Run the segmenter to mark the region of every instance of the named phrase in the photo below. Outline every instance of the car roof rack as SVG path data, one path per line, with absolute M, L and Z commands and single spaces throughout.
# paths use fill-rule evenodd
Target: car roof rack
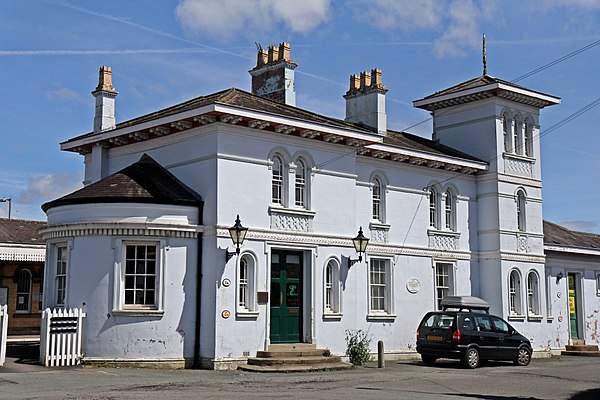
M 445 296 L 441 301 L 441 306 L 443 311 L 446 311 L 448 309 L 454 309 L 471 311 L 472 310 L 482 310 L 489 314 L 490 304 L 480 298 L 472 296 Z

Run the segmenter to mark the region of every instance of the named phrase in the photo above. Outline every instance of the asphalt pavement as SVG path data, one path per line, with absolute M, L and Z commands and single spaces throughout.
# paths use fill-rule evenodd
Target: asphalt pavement
M 547 399 L 600 400 L 600 359 L 584 357 L 563 357 L 548 359 L 534 359 L 528 367 L 520 367 L 507 363 L 487 363 L 475 370 L 466 369 L 456 362 L 443 360 L 430 367 L 419 361 L 386 362 L 386 367 L 380 370 L 375 363 L 345 371 L 306 373 L 254 373 L 237 371 L 171 370 L 128 368 L 101 368 L 79 367 L 48 368 L 37 365 L 37 346 L 29 344 L 9 345 L 6 364 L 0 370 L 0 399 L 91 399 L 95 400 L 134 399 L 318 399 L 336 400 L 341 399 L 443 399 L 538 400 Z

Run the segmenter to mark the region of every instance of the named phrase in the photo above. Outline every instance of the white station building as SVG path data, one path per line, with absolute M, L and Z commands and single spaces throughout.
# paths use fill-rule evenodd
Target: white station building
M 415 355 L 415 332 L 422 315 L 438 306 L 444 295 L 475 295 L 490 303 L 492 313 L 502 316 L 531 340 L 537 356 L 552 354 L 578 339 L 597 345 L 600 302 L 600 235 L 577 233 L 543 221 L 540 158 L 540 109 L 559 104 L 560 99 L 485 74 L 413 102 L 433 116 L 433 138 L 429 139 L 387 129 L 385 103 L 386 90 L 379 68 L 352 76 L 346 96 L 346 120 L 339 120 L 295 107 L 294 71 L 297 66 L 290 58 L 290 45 L 283 43 L 258 52 L 257 64 L 251 71 L 252 93 L 234 88 L 200 97 L 125 122 L 115 123 L 115 96 L 110 67 L 101 67 L 98 87 L 93 93 L 97 103 L 93 131 L 61 143 L 61 149 L 82 154 L 85 166 L 85 188 L 43 205 L 49 224 L 40 232 L 47 243 L 44 300 L 47 307 L 83 308 L 85 312 L 83 346 L 86 360 L 160 363 L 220 369 L 233 368 L 275 343 L 311 343 L 339 355 L 346 351 L 345 331 L 361 329 L 384 343 L 388 358 Z M 238 216 L 247 231 L 237 255 L 228 230 Z M 360 229 L 369 241 L 365 253 L 357 253 L 352 243 Z

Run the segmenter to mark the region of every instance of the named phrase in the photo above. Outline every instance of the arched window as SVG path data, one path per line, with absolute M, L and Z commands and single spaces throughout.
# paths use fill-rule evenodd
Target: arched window
M 16 313 L 29 313 L 31 310 L 31 299 L 32 277 L 31 271 L 28 269 L 21 269 L 17 276 L 17 286 L 16 309 Z
M 521 189 L 517 191 L 516 208 L 517 226 L 517 230 L 522 232 L 526 231 L 526 199 L 524 191 Z
M 520 144 L 520 139 L 519 135 L 520 123 L 517 118 L 513 118 L 512 129 L 512 135 L 513 153 L 519 153 L 521 147 Z
M 340 292 L 339 265 L 336 260 L 331 259 L 326 265 L 324 272 L 324 314 L 339 314 L 341 310 L 340 305 Z
M 284 168 L 282 159 L 278 156 L 273 157 L 272 176 L 272 203 L 280 205 L 284 205 L 283 200 L 284 176 Z
M 539 296 L 540 292 L 539 283 L 539 277 L 535 271 L 529 271 L 527 278 L 527 293 L 528 311 L 528 315 L 538 316 L 541 314 L 540 309 L 540 301 Z
M 306 175 L 306 166 L 303 160 L 299 159 L 296 161 L 295 180 L 295 205 L 301 207 L 307 207 L 307 198 Z
M 532 122 L 526 119 L 524 123 L 524 128 L 523 132 L 524 136 L 524 145 L 525 155 L 531 158 L 533 153 L 532 148 L 533 145 L 532 140 Z
M 504 148 L 505 152 L 511 152 L 512 148 L 511 143 L 511 138 L 512 140 L 509 130 L 510 126 L 509 124 L 509 120 L 506 114 L 503 114 L 502 119 L 503 138 L 504 140 Z
M 455 231 L 456 229 L 456 197 L 449 188 L 445 193 L 444 210 L 445 208 L 445 226 L 446 230 Z
M 254 258 L 247 253 L 239 258 L 237 277 L 237 313 L 250 313 L 256 311 L 255 302 L 255 265 Z
M 522 315 L 521 300 L 521 281 L 519 272 L 516 270 L 511 270 L 509 277 L 509 315 Z
M 382 197 L 381 199 L 382 187 L 381 182 L 378 178 L 374 178 L 372 182 L 373 187 L 372 190 L 372 216 L 373 220 L 383 222 L 382 209 Z
M 429 202 L 430 227 L 435 228 L 439 228 L 438 202 L 438 192 L 434 187 L 430 187 Z

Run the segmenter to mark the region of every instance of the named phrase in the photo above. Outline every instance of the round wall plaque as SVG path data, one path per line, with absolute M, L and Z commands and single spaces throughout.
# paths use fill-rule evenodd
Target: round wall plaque
M 224 319 L 228 319 L 229 318 L 231 314 L 229 310 L 223 310 L 221 314 L 221 315 Z
M 226 278 L 222 280 L 222 285 L 225 287 L 229 287 L 231 285 L 231 281 L 227 278 Z
M 415 294 L 415 293 L 419 292 L 420 288 L 420 281 L 416 278 L 411 278 L 407 280 L 406 286 L 407 290 L 411 293 Z
M 558 298 L 561 298 L 562 294 L 561 292 L 558 292 L 557 295 Z
M 558 319 L 559 322 L 562 322 L 563 321 L 563 317 L 561 316 L 559 316 Z

